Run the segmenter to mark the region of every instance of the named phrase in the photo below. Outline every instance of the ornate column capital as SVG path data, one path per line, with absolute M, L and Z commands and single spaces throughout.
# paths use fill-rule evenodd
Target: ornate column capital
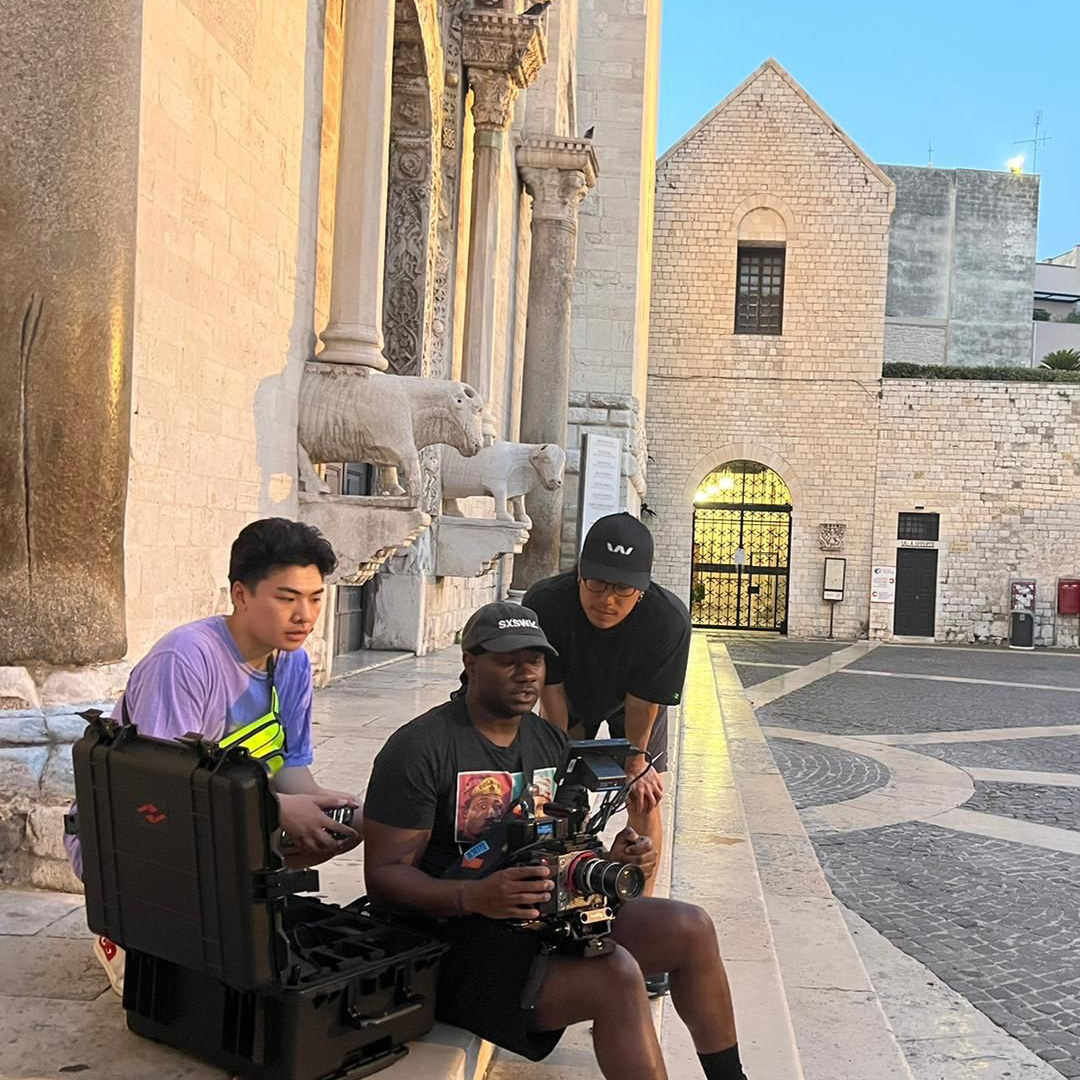
M 518 168 L 527 189 L 533 200 L 533 218 L 576 223 L 579 205 L 597 180 L 599 169 L 591 141 L 581 139 L 550 136 L 530 136 L 518 147 L 516 157 Z
M 474 120 L 479 130 L 506 130 L 509 126 L 517 93 L 532 82 L 547 59 L 546 38 L 539 21 L 533 17 L 497 11 L 474 11 L 463 14 L 462 60 L 468 71 L 470 85 L 474 93 Z

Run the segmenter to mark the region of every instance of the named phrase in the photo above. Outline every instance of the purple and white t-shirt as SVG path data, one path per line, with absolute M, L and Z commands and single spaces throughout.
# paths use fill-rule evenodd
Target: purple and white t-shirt
M 268 672 L 258 670 L 244 660 L 228 628 L 225 616 L 212 616 L 176 628 L 161 638 L 132 670 L 124 694 L 128 718 L 143 735 L 171 740 L 193 732 L 215 741 L 271 711 Z M 285 767 L 308 766 L 313 760 L 311 741 L 312 679 L 309 656 L 303 649 L 280 653 L 275 664 L 274 684 L 278 691 L 281 720 L 286 733 Z M 65 845 L 77 874 L 82 877 L 81 853 L 76 837 L 65 836 Z M 113 715 L 119 718 L 122 709 L 119 701 Z

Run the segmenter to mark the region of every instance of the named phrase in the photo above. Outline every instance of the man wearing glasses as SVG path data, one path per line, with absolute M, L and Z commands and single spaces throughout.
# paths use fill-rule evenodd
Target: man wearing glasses
M 629 824 L 637 833 L 647 835 L 659 854 L 661 838 L 660 802 L 667 763 L 667 706 L 679 703 L 686 671 L 691 632 L 688 609 L 675 595 L 650 580 L 654 543 L 648 528 L 626 512 L 597 519 L 586 536 L 577 569 L 540 581 L 525 594 L 523 603 L 537 613 L 542 629 L 559 655 L 549 660 L 542 698 L 543 715 L 574 738 L 594 738 L 605 721 L 612 737 L 624 737 L 650 754 L 655 767 L 630 789 Z M 626 759 L 628 776 L 637 774 L 646 768 L 646 757 Z M 662 993 L 663 983 L 651 979 L 650 989 Z

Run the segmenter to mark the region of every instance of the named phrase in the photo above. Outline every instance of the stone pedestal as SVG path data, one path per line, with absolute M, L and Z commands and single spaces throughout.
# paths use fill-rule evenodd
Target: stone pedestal
M 34 659 L 57 664 L 95 663 L 122 657 L 126 650 L 123 537 L 129 454 L 131 354 L 138 158 L 142 3 L 137 0 L 100 0 L 90 12 L 80 0 L 53 0 L 49 3 L 5 5 L 0 50 L 0 216 L 4 241 L 0 246 L 0 577 L 4 614 L 0 622 L 0 664 Z
M 473 93 L 474 142 L 473 183 L 463 351 L 463 380 L 476 388 L 490 408 L 495 352 L 502 326 L 498 309 L 498 286 L 497 273 L 501 211 L 499 193 L 504 151 L 518 93 L 533 80 L 546 59 L 546 41 L 537 19 L 494 11 L 472 11 L 463 16 L 462 57 Z M 492 417 L 487 417 L 487 438 L 497 436 Z
M 322 362 L 358 364 L 384 370 L 382 321 L 386 214 L 389 167 L 390 111 L 395 0 L 350 0 L 346 8 L 340 138 L 335 204 L 334 234 L 329 322 L 321 336 L 325 347 L 317 358 Z
M 500 555 L 520 552 L 530 533 L 521 523 L 461 517 L 443 516 L 438 519 L 435 572 L 437 576 L 478 577 L 490 571 Z
M 299 497 L 302 520 L 318 528 L 333 544 L 338 560 L 338 567 L 328 580 L 333 584 L 358 585 L 369 581 L 378 568 L 398 550 L 410 545 L 431 522 L 430 516 L 419 509 L 415 500 L 407 497 L 347 496 L 302 492 Z
M 533 200 L 532 241 L 522 394 L 521 439 L 525 442 L 553 442 L 565 447 L 569 388 L 571 309 L 573 274 L 576 261 L 579 204 L 595 183 L 599 171 L 590 141 L 549 137 L 528 138 L 518 149 L 517 162 L 524 182 Z M 563 497 L 561 490 L 535 493 L 528 505 L 533 524 L 530 540 L 521 557 L 515 560 L 514 587 L 524 589 L 559 570 Z

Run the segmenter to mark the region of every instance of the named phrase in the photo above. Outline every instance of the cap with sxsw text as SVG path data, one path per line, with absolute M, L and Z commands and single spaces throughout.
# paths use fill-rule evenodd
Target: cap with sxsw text
M 644 591 L 649 589 L 654 548 L 652 534 L 645 525 L 628 513 L 624 512 L 599 518 L 589 529 L 582 548 L 579 567 L 581 578 L 602 580 L 612 584 L 625 585 Z
M 540 649 L 554 656 L 559 655 L 547 638 L 534 611 L 519 604 L 508 602 L 494 602 L 479 608 L 469 619 L 462 633 L 461 643 L 463 651 L 470 652 L 481 647 L 488 652 L 509 652 L 521 649 Z

